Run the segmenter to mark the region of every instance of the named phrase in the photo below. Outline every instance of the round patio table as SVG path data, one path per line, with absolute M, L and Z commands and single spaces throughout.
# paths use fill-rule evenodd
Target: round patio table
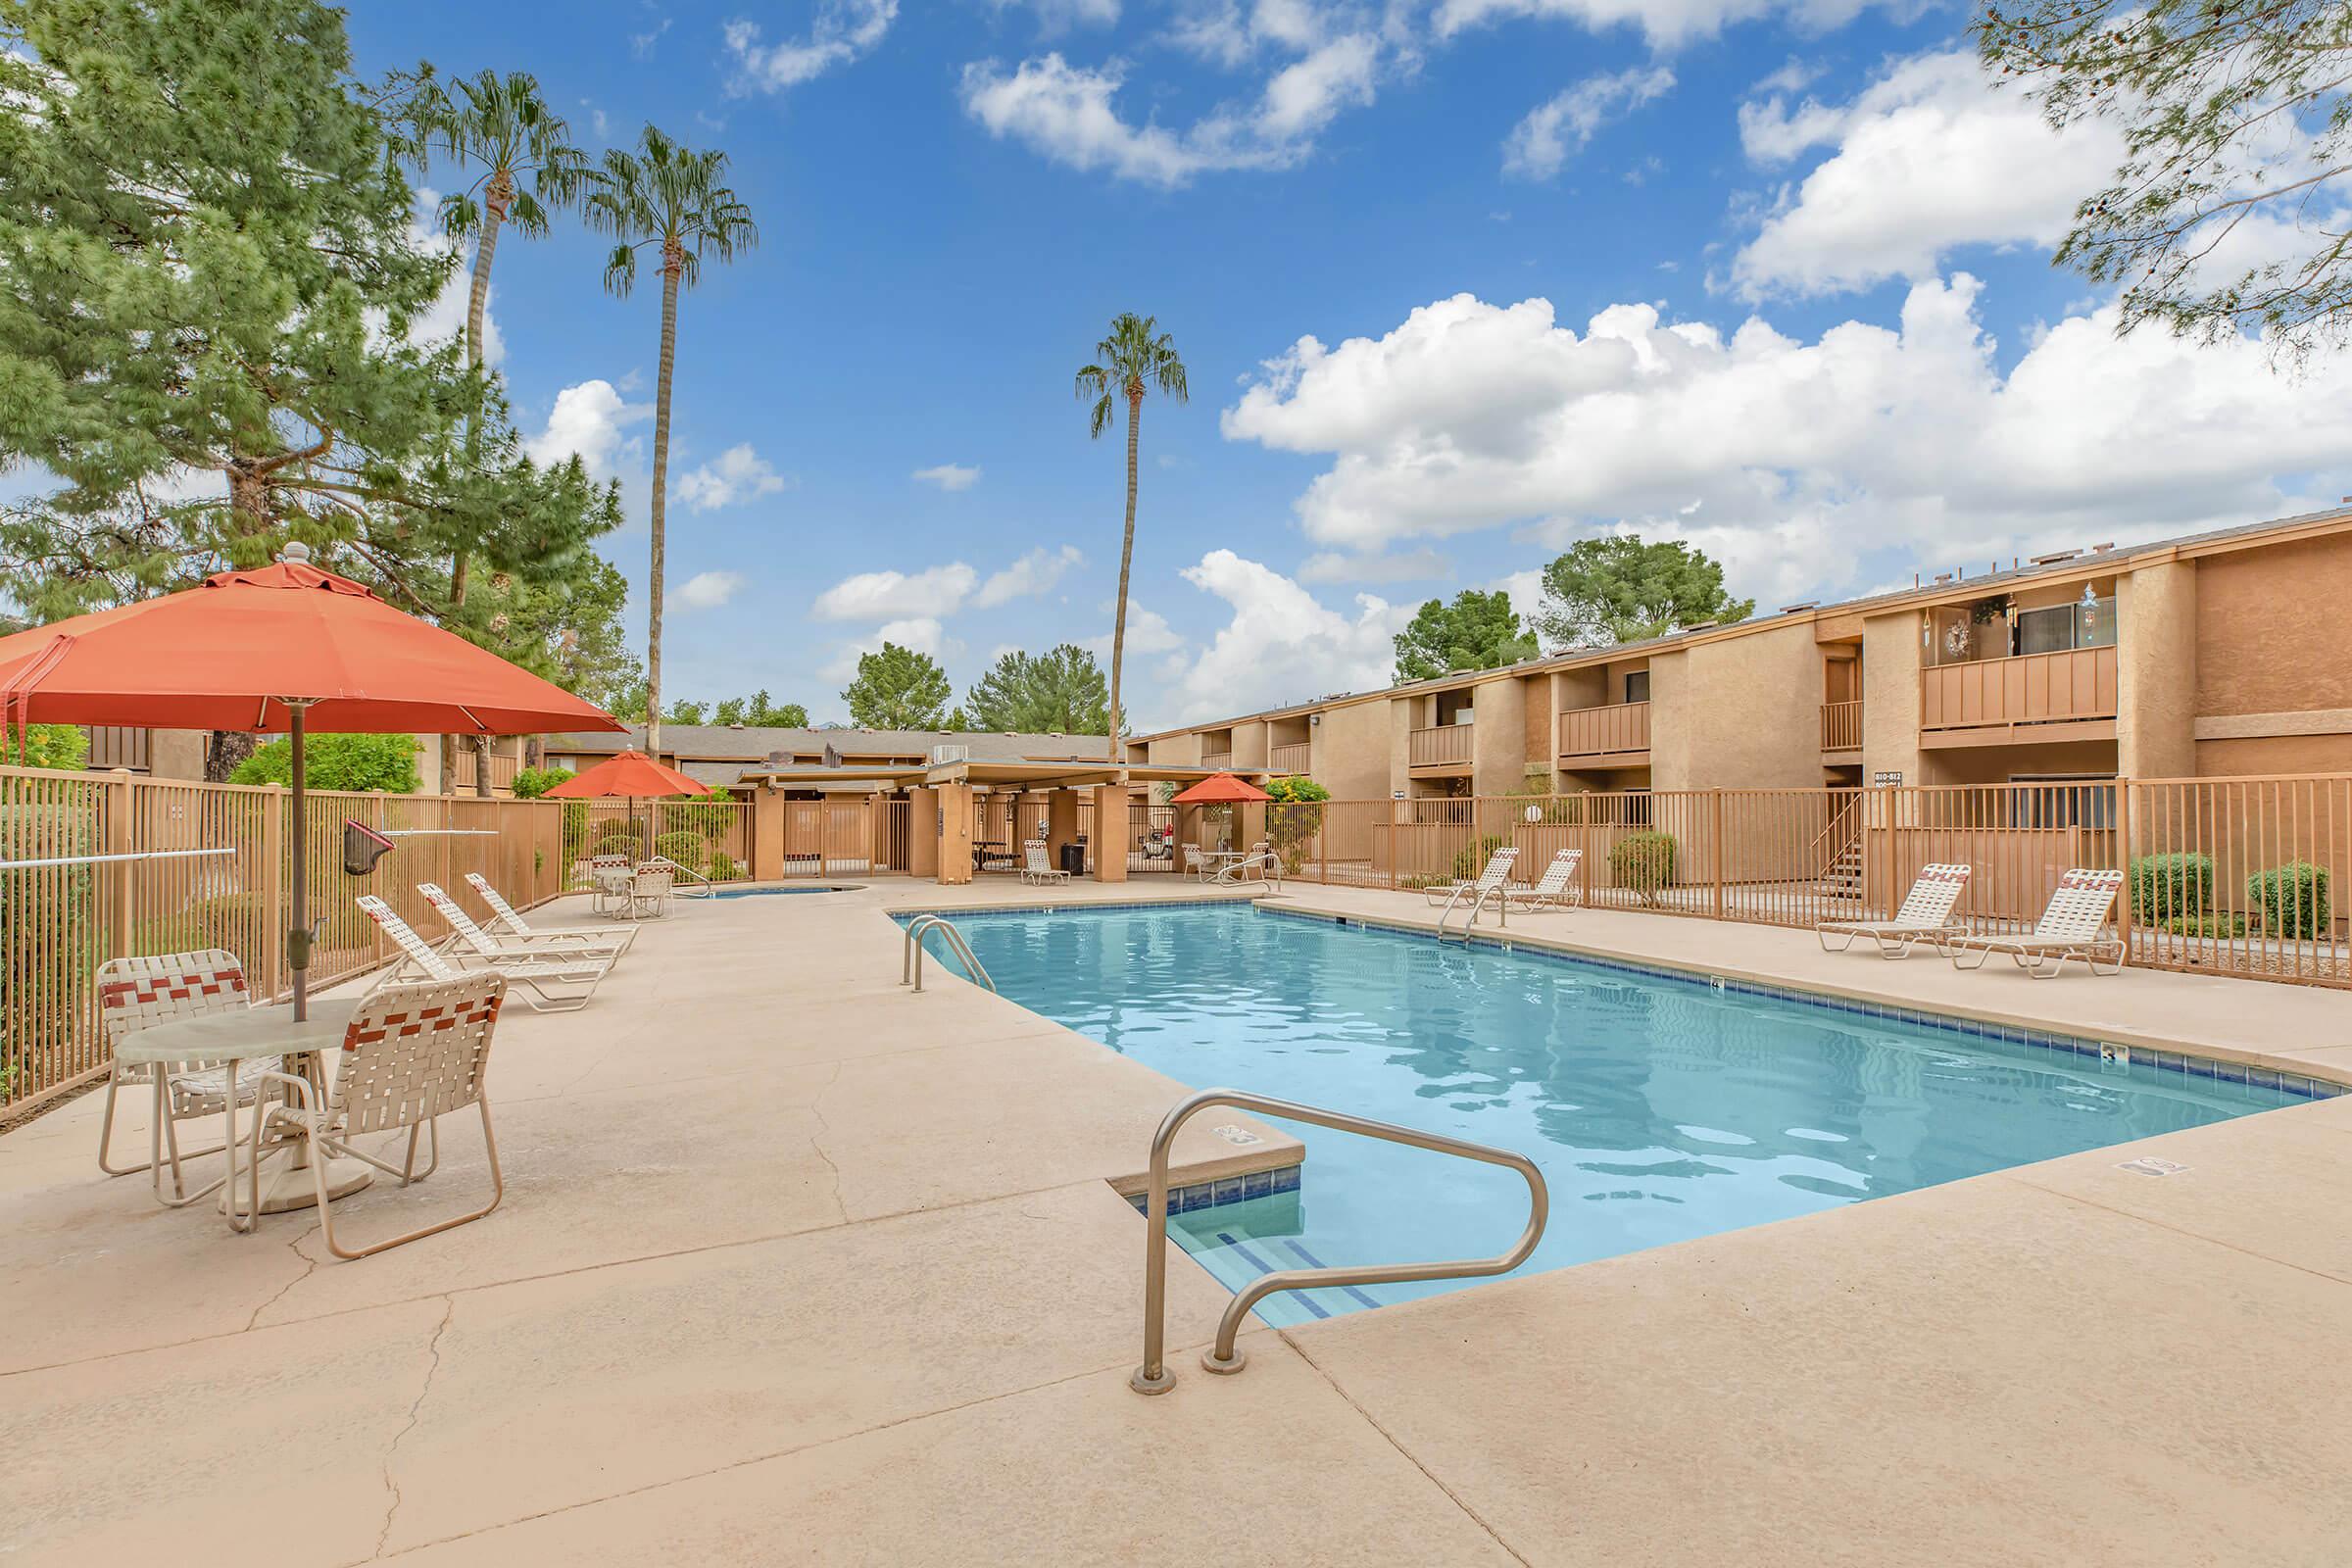
M 292 1008 L 273 1005 L 161 1022 L 134 1031 L 113 1053 L 121 1063 L 155 1065 L 156 1127 L 161 1128 L 167 1091 L 162 1068 L 174 1062 L 201 1061 L 223 1064 L 228 1074 L 224 1119 L 230 1173 L 219 1205 L 234 1229 L 246 1230 L 231 1200 L 241 1187 L 237 1152 L 245 1146 L 235 1137 L 236 1076 L 239 1063 L 269 1056 L 285 1056 L 288 1070 L 308 1078 L 321 1105 L 326 1085 L 318 1054 L 340 1045 L 359 1004 L 357 1000 L 313 1004 L 308 1019 L 296 1020 Z M 316 1192 L 306 1141 L 266 1152 L 260 1186 L 262 1213 L 280 1212 L 315 1204 Z M 328 1199 L 338 1199 L 368 1185 L 373 1173 L 364 1161 L 344 1158 L 327 1162 Z

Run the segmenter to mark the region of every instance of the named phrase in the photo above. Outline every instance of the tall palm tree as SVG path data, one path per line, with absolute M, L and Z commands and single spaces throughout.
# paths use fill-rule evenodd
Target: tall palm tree
M 605 271 L 606 287 L 617 296 L 627 297 L 635 281 L 638 250 L 658 246 L 662 279 L 662 306 L 651 508 L 651 566 L 647 678 L 648 751 L 659 753 L 661 716 L 661 643 L 665 562 L 665 492 L 678 292 L 698 280 L 704 256 L 724 264 L 757 244 L 758 231 L 747 208 L 721 180 L 728 163 L 723 152 L 692 152 L 648 123 L 636 151 L 608 150 L 585 208 L 590 225 L 618 237 Z
M 1113 318 L 1108 335 L 1098 344 L 1095 363 L 1083 367 L 1076 374 L 1076 394 L 1081 401 L 1092 400 L 1090 436 L 1098 438 L 1112 424 L 1117 402 L 1123 399 L 1127 408 L 1126 509 L 1119 569 L 1107 709 L 1107 755 L 1116 760 L 1121 722 L 1120 701 L 1124 636 L 1137 506 L 1140 424 L 1144 400 L 1151 385 L 1179 402 L 1188 400 L 1186 370 L 1169 334 L 1156 332 L 1156 318 L 1123 313 Z
M 436 148 L 474 176 L 462 188 L 441 197 L 438 216 L 444 231 L 456 240 L 473 239 L 474 249 L 465 340 L 469 368 L 479 374 L 484 363 L 485 313 L 491 270 L 502 228 L 510 224 L 527 239 L 546 236 L 552 211 L 576 202 L 589 173 L 585 155 L 571 142 L 568 122 L 547 107 L 534 76 L 520 72 L 502 76 L 486 69 L 471 78 L 459 78 L 446 86 L 429 75 L 423 78 L 411 111 L 425 156 Z M 467 593 L 468 558 L 462 543 L 453 556 L 449 600 L 452 611 L 462 610 Z M 486 738 L 474 736 L 477 796 L 492 794 Z M 454 786 L 456 735 L 443 740 L 440 786 L 446 795 Z M 468 453 L 477 450 L 474 430 L 468 429 Z

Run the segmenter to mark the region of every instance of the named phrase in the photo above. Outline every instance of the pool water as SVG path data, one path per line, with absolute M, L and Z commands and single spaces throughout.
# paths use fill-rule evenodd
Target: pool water
M 1511 953 L 1228 906 L 959 914 L 956 920 L 1004 996 L 1196 1088 L 1234 1087 L 1514 1150 L 1535 1158 L 1551 1189 L 1551 1223 L 1526 1271 L 1591 1260 L 2300 1102 L 2292 1093 L 2071 1054 L 1528 952 Z M 1298 1190 L 1171 1215 L 1171 1231 L 1213 1274 L 1234 1287 L 1273 1268 L 1493 1255 L 1511 1246 L 1526 1218 L 1526 1185 L 1513 1172 L 1319 1128 L 1285 1124 L 1309 1150 Z M 1467 1281 L 1325 1289 L 1274 1297 L 1257 1311 L 1283 1324 L 1475 1284 Z

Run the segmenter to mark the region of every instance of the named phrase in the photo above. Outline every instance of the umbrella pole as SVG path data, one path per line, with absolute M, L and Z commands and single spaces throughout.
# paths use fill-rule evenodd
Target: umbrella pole
M 307 920 L 305 742 L 305 704 L 289 704 L 292 862 L 290 883 L 292 906 L 291 919 L 286 936 L 286 953 L 292 979 L 292 1002 L 294 1020 L 300 1022 L 307 1018 L 307 978 L 311 942 Z

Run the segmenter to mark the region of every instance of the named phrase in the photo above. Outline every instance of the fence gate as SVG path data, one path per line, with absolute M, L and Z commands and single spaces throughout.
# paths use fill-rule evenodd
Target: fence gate
M 1131 874 L 1175 871 L 1178 865 L 1175 838 L 1175 807 L 1130 803 L 1126 849 L 1128 868 Z

